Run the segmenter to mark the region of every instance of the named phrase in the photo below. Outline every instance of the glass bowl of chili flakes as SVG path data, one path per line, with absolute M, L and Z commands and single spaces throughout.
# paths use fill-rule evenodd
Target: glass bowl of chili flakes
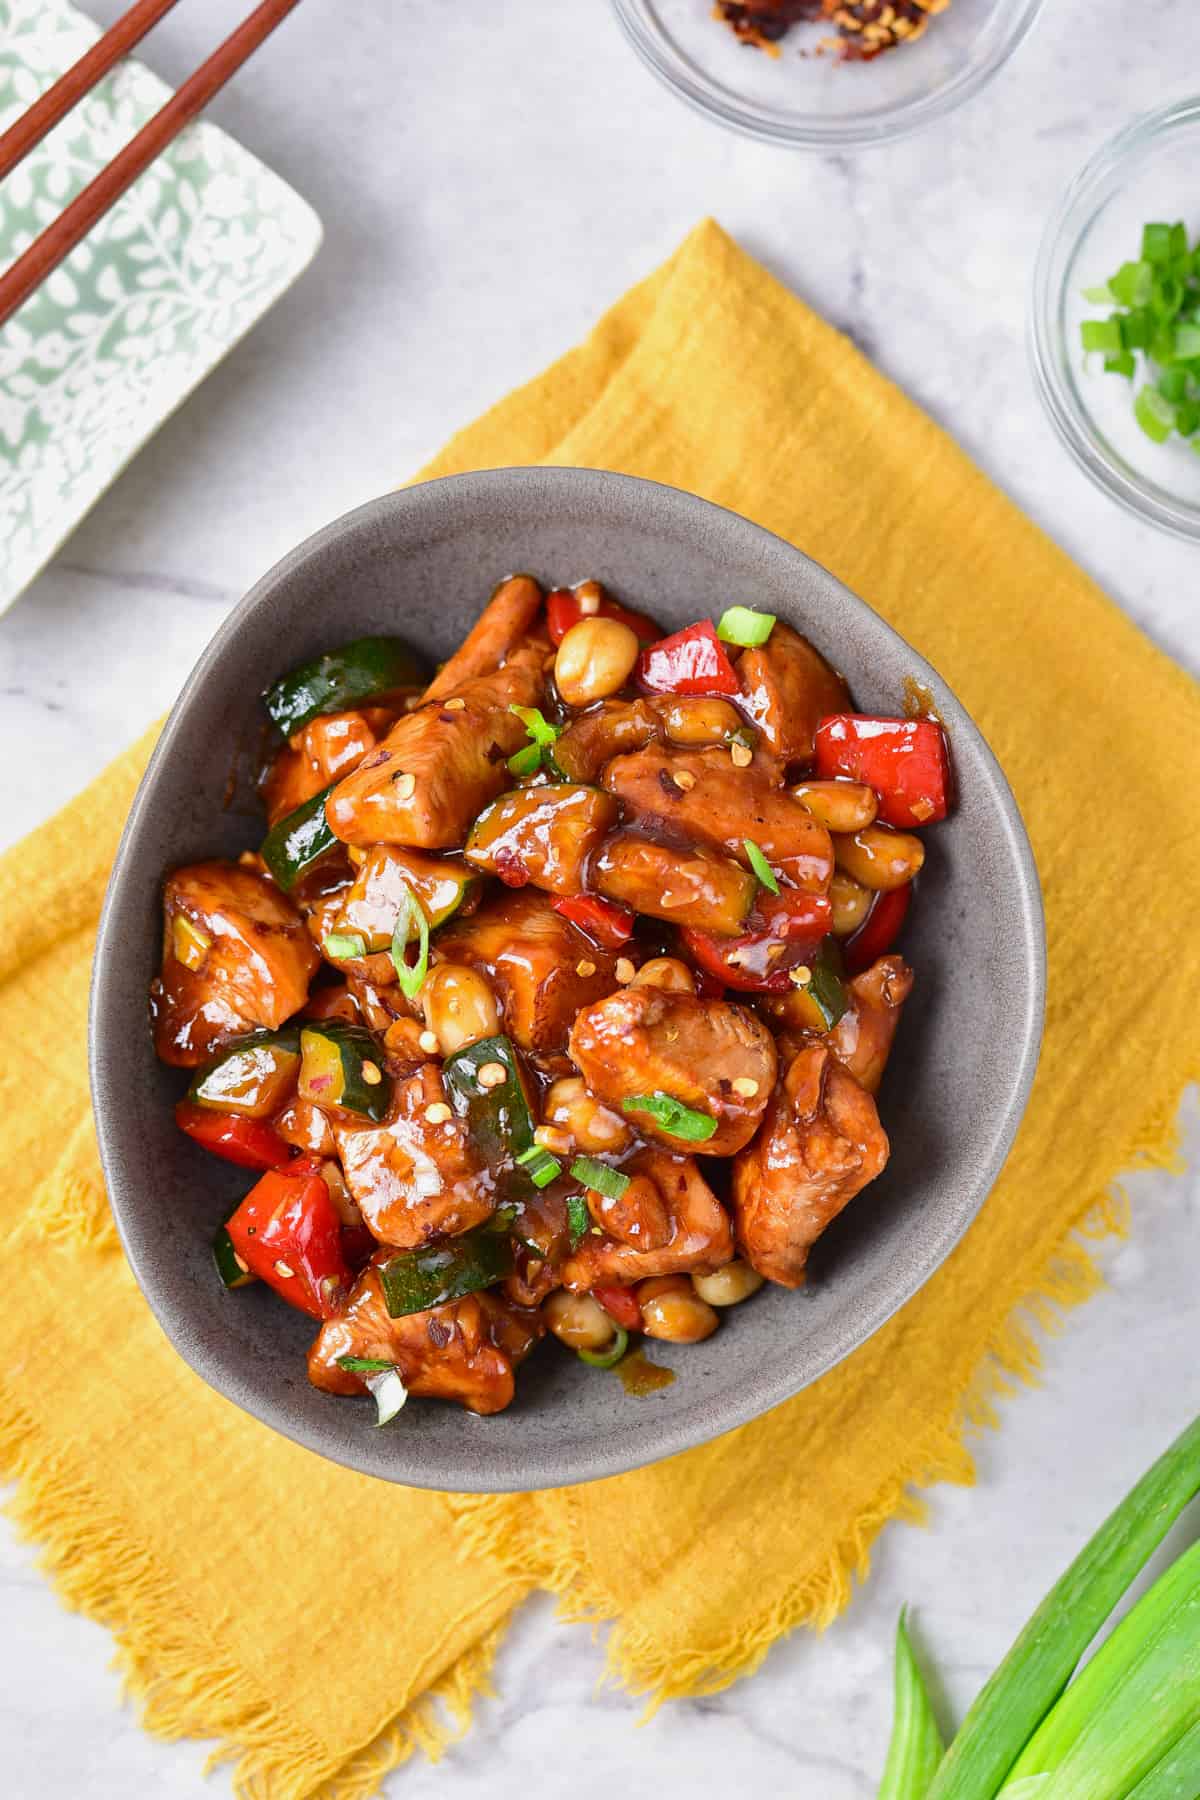
M 1002 68 L 1026 36 L 1042 8 L 1043 0 L 715 0 L 612 0 L 617 18 L 640 57 L 665 85 L 698 110 L 731 129 L 761 140 L 797 148 L 828 150 L 888 143 L 942 117 L 976 92 Z

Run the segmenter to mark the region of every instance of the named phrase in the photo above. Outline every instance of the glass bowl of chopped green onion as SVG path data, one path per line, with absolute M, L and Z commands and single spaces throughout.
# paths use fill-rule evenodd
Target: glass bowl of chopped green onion
M 1200 540 L 1200 138 L 1200 98 L 1177 102 L 1136 120 L 1103 146 L 1074 180 L 1046 228 L 1037 261 L 1029 323 L 1030 352 L 1039 390 L 1057 433 L 1084 471 L 1102 488 L 1138 516 L 1187 539 Z
M 711 120 L 756 139 L 795 148 L 825 151 L 891 142 L 945 116 L 978 91 L 1004 67 L 1034 24 L 1045 0 L 904 0 L 900 5 L 870 0 L 822 18 L 815 0 L 808 15 L 756 42 L 731 28 L 731 17 L 746 17 L 753 8 L 708 0 L 611 0 L 618 21 L 640 58 L 667 88 Z M 902 13 L 901 39 L 886 22 Z

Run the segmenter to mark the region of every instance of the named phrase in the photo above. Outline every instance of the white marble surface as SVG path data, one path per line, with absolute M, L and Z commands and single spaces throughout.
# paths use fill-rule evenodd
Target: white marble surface
M 1027 373 L 1022 337 L 1028 275 L 1046 206 L 1091 150 L 1124 118 L 1186 89 L 1188 67 L 1200 66 L 1200 10 L 1189 0 L 1143 0 L 1135 42 L 1113 41 L 1123 10 L 1084 0 L 1049 0 L 1041 26 L 1005 75 L 961 113 L 914 141 L 857 158 L 792 156 L 725 136 L 674 101 L 634 61 L 602 2 L 543 0 L 438 7 L 309 1 L 213 111 L 303 191 L 326 220 L 327 245 L 311 273 L 159 435 L 0 627 L 0 842 L 16 838 L 69 796 L 169 700 L 224 612 L 262 570 L 310 529 L 409 474 L 453 428 L 574 341 L 609 300 L 658 261 L 706 211 L 866 346 L 1171 654 L 1200 667 L 1195 551 L 1132 523 L 1074 472 L 1044 422 Z M 474 1732 L 436 1771 L 414 1763 L 388 1785 L 394 1795 L 596 1798 L 739 1782 L 812 1800 L 869 1800 L 887 1739 L 889 1638 L 898 1605 L 914 1601 L 951 1710 L 960 1710 L 1038 1595 L 1105 1507 L 1196 1408 L 1194 1261 L 1200 1189 L 1192 1178 L 1138 1177 L 1135 1239 L 1107 1257 L 1113 1290 L 1071 1319 L 1048 1355 L 1044 1387 L 1008 1406 L 1003 1433 L 979 1442 L 979 1487 L 933 1495 L 931 1531 L 894 1528 L 881 1541 L 870 1585 L 820 1643 L 803 1636 L 777 1648 L 757 1678 L 713 1700 L 669 1709 L 640 1731 L 634 1704 L 595 1685 L 603 1659 L 586 1632 L 556 1625 L 549 1602 L 531 1604 L 511 1634 Z M 14 1800 L 200 1795 L 203 1747 L 152 1743 L 119 1705 L 104 1632 L 62 1611 L 25 1550 L 0 1526 L 0 1767 Z M 177 81 L 246 6 L 234 0 L 180 8 L 155 35 L 150 60 Z M 1185 1111 L 1193 1170 L 1200 1165 L 1200 1108 Z M 107 24 L 120 0 L 92 0 Z

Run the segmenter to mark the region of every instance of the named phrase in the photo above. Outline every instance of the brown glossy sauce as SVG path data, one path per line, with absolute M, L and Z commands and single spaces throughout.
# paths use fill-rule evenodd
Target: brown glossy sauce
M 909 719 L 930 719 L 940 724 L 944 723 L 938 710 L 932 690 L 911 676 L 905 676 L 903 685 L 904 697 L 904 716 Z
M 641 1350 L 633 1350 L 615 1366 L 625 1392 L 635 1397 L 644 1397 L 670 1385 L 676 1379 L 673 1371 L 650 1361 Z

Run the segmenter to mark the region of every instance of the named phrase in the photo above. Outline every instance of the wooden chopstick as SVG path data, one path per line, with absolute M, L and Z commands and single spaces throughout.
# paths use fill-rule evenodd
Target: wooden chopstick
M 0 179 L 4 178 L 122 57 L 128 53 L 175 4 L 178 0 L 138 0 L 110 29 L 0 136 Z
M 262 0 L 260 4 L 154 116 L 0 278 L 0 327 L 4 324 L 177 135 L 196 116 L 300 0 Z

